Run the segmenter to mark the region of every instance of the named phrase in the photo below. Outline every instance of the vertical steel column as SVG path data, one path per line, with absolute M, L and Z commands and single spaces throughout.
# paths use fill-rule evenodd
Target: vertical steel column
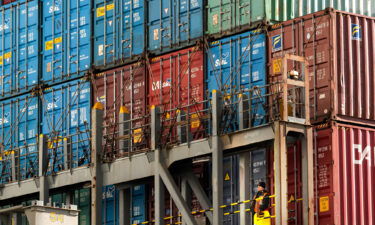
M 45 203 L 47 203 L 49 199 L 49 192 L 48 181 L 45 175 L 46 170 L 47 172 L 48 160 L 48 151 L 47 140 L 48 138 L 42 134 L 39 137 L 39 176 L 40 184 L 39 199 Z
M 276 195 L 275 199 L 276 207 L 275 206 L 276 223 L 274 224 L 287 225 L 288 223 L 288 211 L 287 178 L 287 155 L 286 136 L 285 132 L 286 128 L 284 123 L 277 120 L 274 124 L 275 135 L 274 146 L 274 169 L 275 191 L 275 195 Z
M 238 200 L 242 201 L 250 199 L 250 194 L 251 196 L 250 189 L 250 154 L 249 152 L 245 152 L 241 154 L 240 153 L 239 164 L 239 191 L 240 199 Z M 247 204 L 241 204 L 240 207 L 240 225 L 249 225 L 250 223 L 250 213 L 245 211 L 246 209 L 249 205 Z
M 119 225 L 130 225 L 131 223 L 130 218 L 131 220 L 131 190 L 130 188 L 126 188 L 119 191 Z
M 303 224 L 307 224 L 312 225 L 314 224 L 314 181 L 313 150 L 313 136 L 312 127 L 307 127 L 306 130 L 305 136 L 302 143 L 302 179 L 303 185 L 302 190 L 303 196 Z
M 101 160 L 101 156 L 103 129 L 103 110 L 104 110 L 103 106 L 100 102 L 96 102 L 92 109 L 92 131 L 91 135 L 92 139 L 91 144 L 91 157 L 92 167 L 91 190 L 91 202 L 92 200 L 91 209 L 91 225 L 102 225 L 101 209 L 102 210 L 101 204 L 102 206 L 102 188 L 103 184 L 102 181 Z
M 17 177 L 17 171 L 20 171 L 20 168 L 17 169 L 19 170 L 16 169 L 17 163 L 17 158 L 18 160 L 18 166 L 20 167 L 20 162 L 19 158 L 20 154 L 19 155 L 19 150 L 15 150 L 17 151 L 13 151 L 11 155 L 11 176 L 12 181 L 16 181 Z M 19 176 L 18 179 L 20 179 Z
M 185 143 L 191 140 L 188 139 L 188 133 L 187 129 L 189 125 L 187 122 L 186 114 L 184 111 L 180 110 L 179 111 L 177 117 L 177 121 L 178 125 L 177 126 L 177 131 L 178 139 L 179 143 Z
M 185 176 L 181 176 L 182 180 L 181 181 L 181 193 L 183 198 L 187 203 L 191 203 L 192 197 L 192 193 L 191 189 L 188 184 L 187 178 Z M 185 219 L 183 217 L 182 219 L 182 225 L 187 225 L 187 223 Z M 192 211 L 190 206 L 192 205 L 188 204 L 189 210 Z
M 119 143 L 119 151 L 120 155 L 122 155 L 127 152 L 130 153 L 131 149 L 130 148 L 130 144 L 132 141 L 131 130 L 131 126 L 130 115 L 129 111 L 125 106 L 121 106 L 120 108 L 119 117 L 119 138 L 120 136 Z
M 154 184 L 154 193 L 155 201 L 154 199 L 155 215 L 155 225 L 164 225 L 164 219 L 165 208 L 164 210 L 165 205 L 164 203 L 165 199 L 164 194 L 165 196 L 165 188 L 162 180 L 160 176 L 159 168 L 160 156 L 160 152 L 158 144 L 160 139 L 160 111 L 159 107 L 152 106 L 151 109 L 151 149 L 154 150 L 155 155 L 155 159 L 154 163 L 155 167 Z
M 221 107 L 222 99 L 221 95 L 219 91 L 213 90 L 212 93 L 212 190 L 213 194 L 212 199 L 213 197 L 213 225 L 223 225 L 223 209 L 220 207 L 223 203 L 223 153 L 221 147 L 220 139 L 219 135 L 220 129 Z

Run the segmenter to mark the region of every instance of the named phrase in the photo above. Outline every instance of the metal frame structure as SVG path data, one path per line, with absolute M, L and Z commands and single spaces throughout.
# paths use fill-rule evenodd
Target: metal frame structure
M 218 90 L 213 92 L 211 104 L 212 108 L 212 135 L 208 138 L 181 144 L 169 149 L 159 144 L 160 137 L 161 115 L 159 107 L 151 107 L 151 150 L 146 152 L 117 159 L 112 162 L 104 163 L 101 160 L 103 112 L 103 108 L 99 102 L 92 109 L 92 148 L 91 165 L 87 167 L 76 168 L 69 171 L 62 171 L 52 176 L 44 176 L 43 169 L 46 165 L 46 159 L 45 154 L 39 154 L 39 177 L 21 182 L 6 184 L 0 188 L 0 201 L 10 198 L 39 192 L 41 200 L 47 201 L 49 189 L 87 182 L 91 182 L 92 203 L 91 208 L 93 225 L 101 225 L 101 192 L 104 185 L 116 184 L 120 191 L 120 225 L 130 225 L 130 193 L 129 186 L 138 180 L 149 177 L 154 177 L 155 193 L 155 224 L 164 225 L 164 189 L 167 189 L 182 215 L 182 223 L 188 225 L 196 225 L 197 223 L 191 213 L 187 202 L 192 191 L 195 195 L 202 207 L 214 209 L 205 213 L 207 218 L 212 224 L 223 225 L 223 209 L 220 207 L 223 203 L 223 156 L 226 151 L 245 146 L 254 146 L 264 143 L 273 143 L 274 151 L 275 208 L 276 224 L 288 225 L 287 151 L 287 137 L 291 135 L 302 137 L 302 161 L 303 169 L 302 173 L 303 191 L 303 224 L 314 225 L 313 164 L 313 144 L 312 130 L 309 119 L 309 86 L 307 62 L 303 57 L 284 55 L 283 60 L 282 94 L 284 106 L 288 106 L 288 94 L 296 88 L 303 90 L 304 112 L 302 118 L 293 118 L 296 114 L 289 116 L 288 107 L 283 107 L 283 112 L 281 118 L 266 125 L 250 128 L 244 128 L 243 119 L 239 120 L 242 130 L 227 134 L 220 134 L 220 122 L 222 95 Z M 196 176 L 189 170 L 180 172 L 183 179 L 181 191 L 177 186 L 172 176 L 172 172 L 168 169 L 173 163 L 208 155 L 212 158 L 212 187 L 213 191 L 212 202 L 207 197 Z M 249 154 L 240 153 L 240 201 L 246 200 L 251 195 L 249 186 L 250 174 L 248 170 Z M 288 61 L 301 64 L 301 73 L 306 77 L 301 80 L 290 78 L 287 69 Z M 248 225 L 250 220 L 243 204 L 240 208 L 240 225 Z M 46 152 L 45 138 L 41 135 L 39 149 L 40 153 Z M 119 133 L 126 136 L 128 126 L 124 125 Z M 240 101 L 239 109 L 246 109 L 245 101 Z

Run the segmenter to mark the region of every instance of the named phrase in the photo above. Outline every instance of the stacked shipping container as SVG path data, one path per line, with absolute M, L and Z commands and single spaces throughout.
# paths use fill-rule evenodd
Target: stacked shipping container
M 371 91 L 375 75 L 374 29 L 375 1 L 282 1 L 236 1 L 210 0 L 206 3 L 200 0 L 148 0 L 72 0 L 68 1 L 54 0 L 31 1 L 21 0 L 16 2 L 4 0 L 0 12 L 0 108 L 0 139 L 2 144 L 0 160 L 0 184 L 38 177 L 38 136 L 43 133 L 47 138 L 49 164 L 47 174 L 53 174 L 63 170 L 84 166 L 90 164 L 90 111 L 93 103 L 100 102 L 104 105 L 104 155 L 107 159 L 136 153 L 150 149 L 150 125 L 149 106 L 160 106 L 162 112 L 161 145 L 175 145 L 207 137 L 211 131 L 208 112 L 212 90 L 220 90 L 223 94 L 224 103 L 221 123 L 222 133 L 230 133 L 240 129 L 239 102 L 244 101 L 248 112 L 243 115 L 244 128 L 260 126 L 269 122 L 270 103 L 266 98 L 269 84 L 277 81 L 281 66 L 279 58 L 285 53 L 305 56 L 309 62 L 312 111 L 311 117 L 316 125 L 316 153 L 317 187 L 319 224 L 354 224 L 353 209 L 349 205 L 360 199 L 362 224 L 372 223 L 371 211 L 374 207 L 370 188 L 371 180 L 371 141 L 372 129 L 332 122 L 336 120 L 348 123 L 375 126 L 374 95 Z M 272 192 L 272 149 L 256 149 L 251 152 L 252 187 L 261 180 L 268 181 Z M 232 156 L 224 160 L 224 203 L 238 201 L 238 158 Z M 296 141 L 288 150 L 289 191 L 296 198 L 301 197 L 300 146 Z M 103 188 L 103 224 L 118 224 L 118 190 L 113 186 Z M 146 220 L 145 202 L 147 189 L 143 184 L 132 188 L 132 224 Z M 74 195 L 80 208 L 87 214 L 80 224 L 89 224 L 89 193 L 78 191 Z M 301 205 L 295 204 L 289 208 L 295 212 L 290 215 L 296 219 L 290 223 L 298 224 L 301 217 Z M 330 7 L 367 15 L 363 16 L 331 10 L 315 12 Z M 225 217 L 225 224 L 238 224 L 237 215 Z M 356 190 L 357 195 L 336 188 L 338 182 L 344 183 L 346 190 Z M 130 133 L 121 133 L 124 127 L 130 127 Z M 171 214 L 178 213 L 170 202 Z M 16 168 L 12 168 L 12 158 L 16 158 Z M 346 174 L 353 177 L 350 181 L 343 178 Z M 320 129 L 329 120 L 329 128 Z M 118 138 L 128 134 L 129 140 Z M 359 145 L 366 142 L 366 148 Z M 289 20 L 280 24 L 274 23 Z M 54 197 L 55 202 L 61 201 Z

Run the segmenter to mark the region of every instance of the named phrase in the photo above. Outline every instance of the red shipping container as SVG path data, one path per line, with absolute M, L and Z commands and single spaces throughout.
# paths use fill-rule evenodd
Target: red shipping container
M 375 138 L 375 129 L 372 129 L 333 122 L 325 127 L 319 127 L 315 129 L 317 134 L 315 148 L 317 167 L 316 185 L 317 187 L 317 206 L 319 215 L 317 219 L 317 224 L 324 225 L 338 224 L 343 225 L 366 225 L 375 224 Z
M 311 99 L 310 103 L 312 107 L 311 112 L 312 122 L 320 122 L 330 119 L 346 121 L 355 121 L 364 123 L 375 122 L 375 46 L 373 42 L 375 38 L 375 18 L 328 9 L 325 11 L 321 11 L 281 23 L 273 26 L 269 34 L 269 69 L 270 73 L 269 81 L 274 82 L 281 71 L 281 57 L 286 53 L 305 56 L 309 63 Z M 289 72 L 293 66 L 290 62 Z
M 147 89 L 146 76 L 146 67 L 144 63 L 138 63 L 95 74 L 93 85 L 94 102 L 101 102 L 104 107 L 104 142 L 105 152 L 108 154 L 118 154 L 118 148 L 119 114 L 122 109 L 122 113 L 128 113 L 132 122 L 131 121 L 132 135 L 132 151 L 148 148 L 147 127 L 141 127 L 148 124 L 147 111 L 147 100 L 146 93 Z
M 16 1 L 18 0 L 3 0 L 2 3 L 3 1 L 3 5 L 11 3 Z
M 171 143 L 178 142 L 176 127 L 177 116 L 179 113 L 189 115 L 181 120 L 189 120 L 190 125 L 185 127 L 191 134 L 193 140 L 201 138 L 204 133 L 203 123 L 202 119 L 204 106 L 203 102 L 204 98 L 204 73 L 203 69 L 204 57 L 203 51 L 197 47 L 193 47 L 157 57 L 151 59 L 149 66 L 149 94 L 148 92 L 149 105 L 153 105 L 160 106 L 163 113 L 162 143 Z

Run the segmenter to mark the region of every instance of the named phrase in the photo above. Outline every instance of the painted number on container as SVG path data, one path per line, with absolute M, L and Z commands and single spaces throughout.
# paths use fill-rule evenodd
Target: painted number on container
M 101 17 L 105 15 L 106 11 L 113 10 L 114 8 L 114 3 L 110 3 L 112 4 L 108 4 L 108 5 L 97 8 L 96 15 L 97 17 Z
M 364 149 L 361 144 L 353 144 L 352 148 L 352 152 L 353 162 L 355 164 L 362 165 L 365 159 L 368 163 L 368 166 L 371 166 L 371 158 L 372 154 L 371 150 L 371 146 L 367 145 Z M 375 147 L 374 149 L 374 161 L 375 159 Z
M 274 60 L 273 61 L 273 74 L 276 74 L 281 73 L 282 61 L 282 59 L 276 59 Z
M 64 215 L 58 214 L 54 213 L 56 212 L 51 212 L 50 215 L 50 221 L 53 222 L 64 222 Z
M 218 25 L 218 19 L 219 21 L 218 14 L 214 14 L 212 17 L 213 25 Z
M 319 206 L 320 212 L 325 212 L 329 211 L 329 197 L 327 196 L 323 197 L 320 197 L 319 202 Z

